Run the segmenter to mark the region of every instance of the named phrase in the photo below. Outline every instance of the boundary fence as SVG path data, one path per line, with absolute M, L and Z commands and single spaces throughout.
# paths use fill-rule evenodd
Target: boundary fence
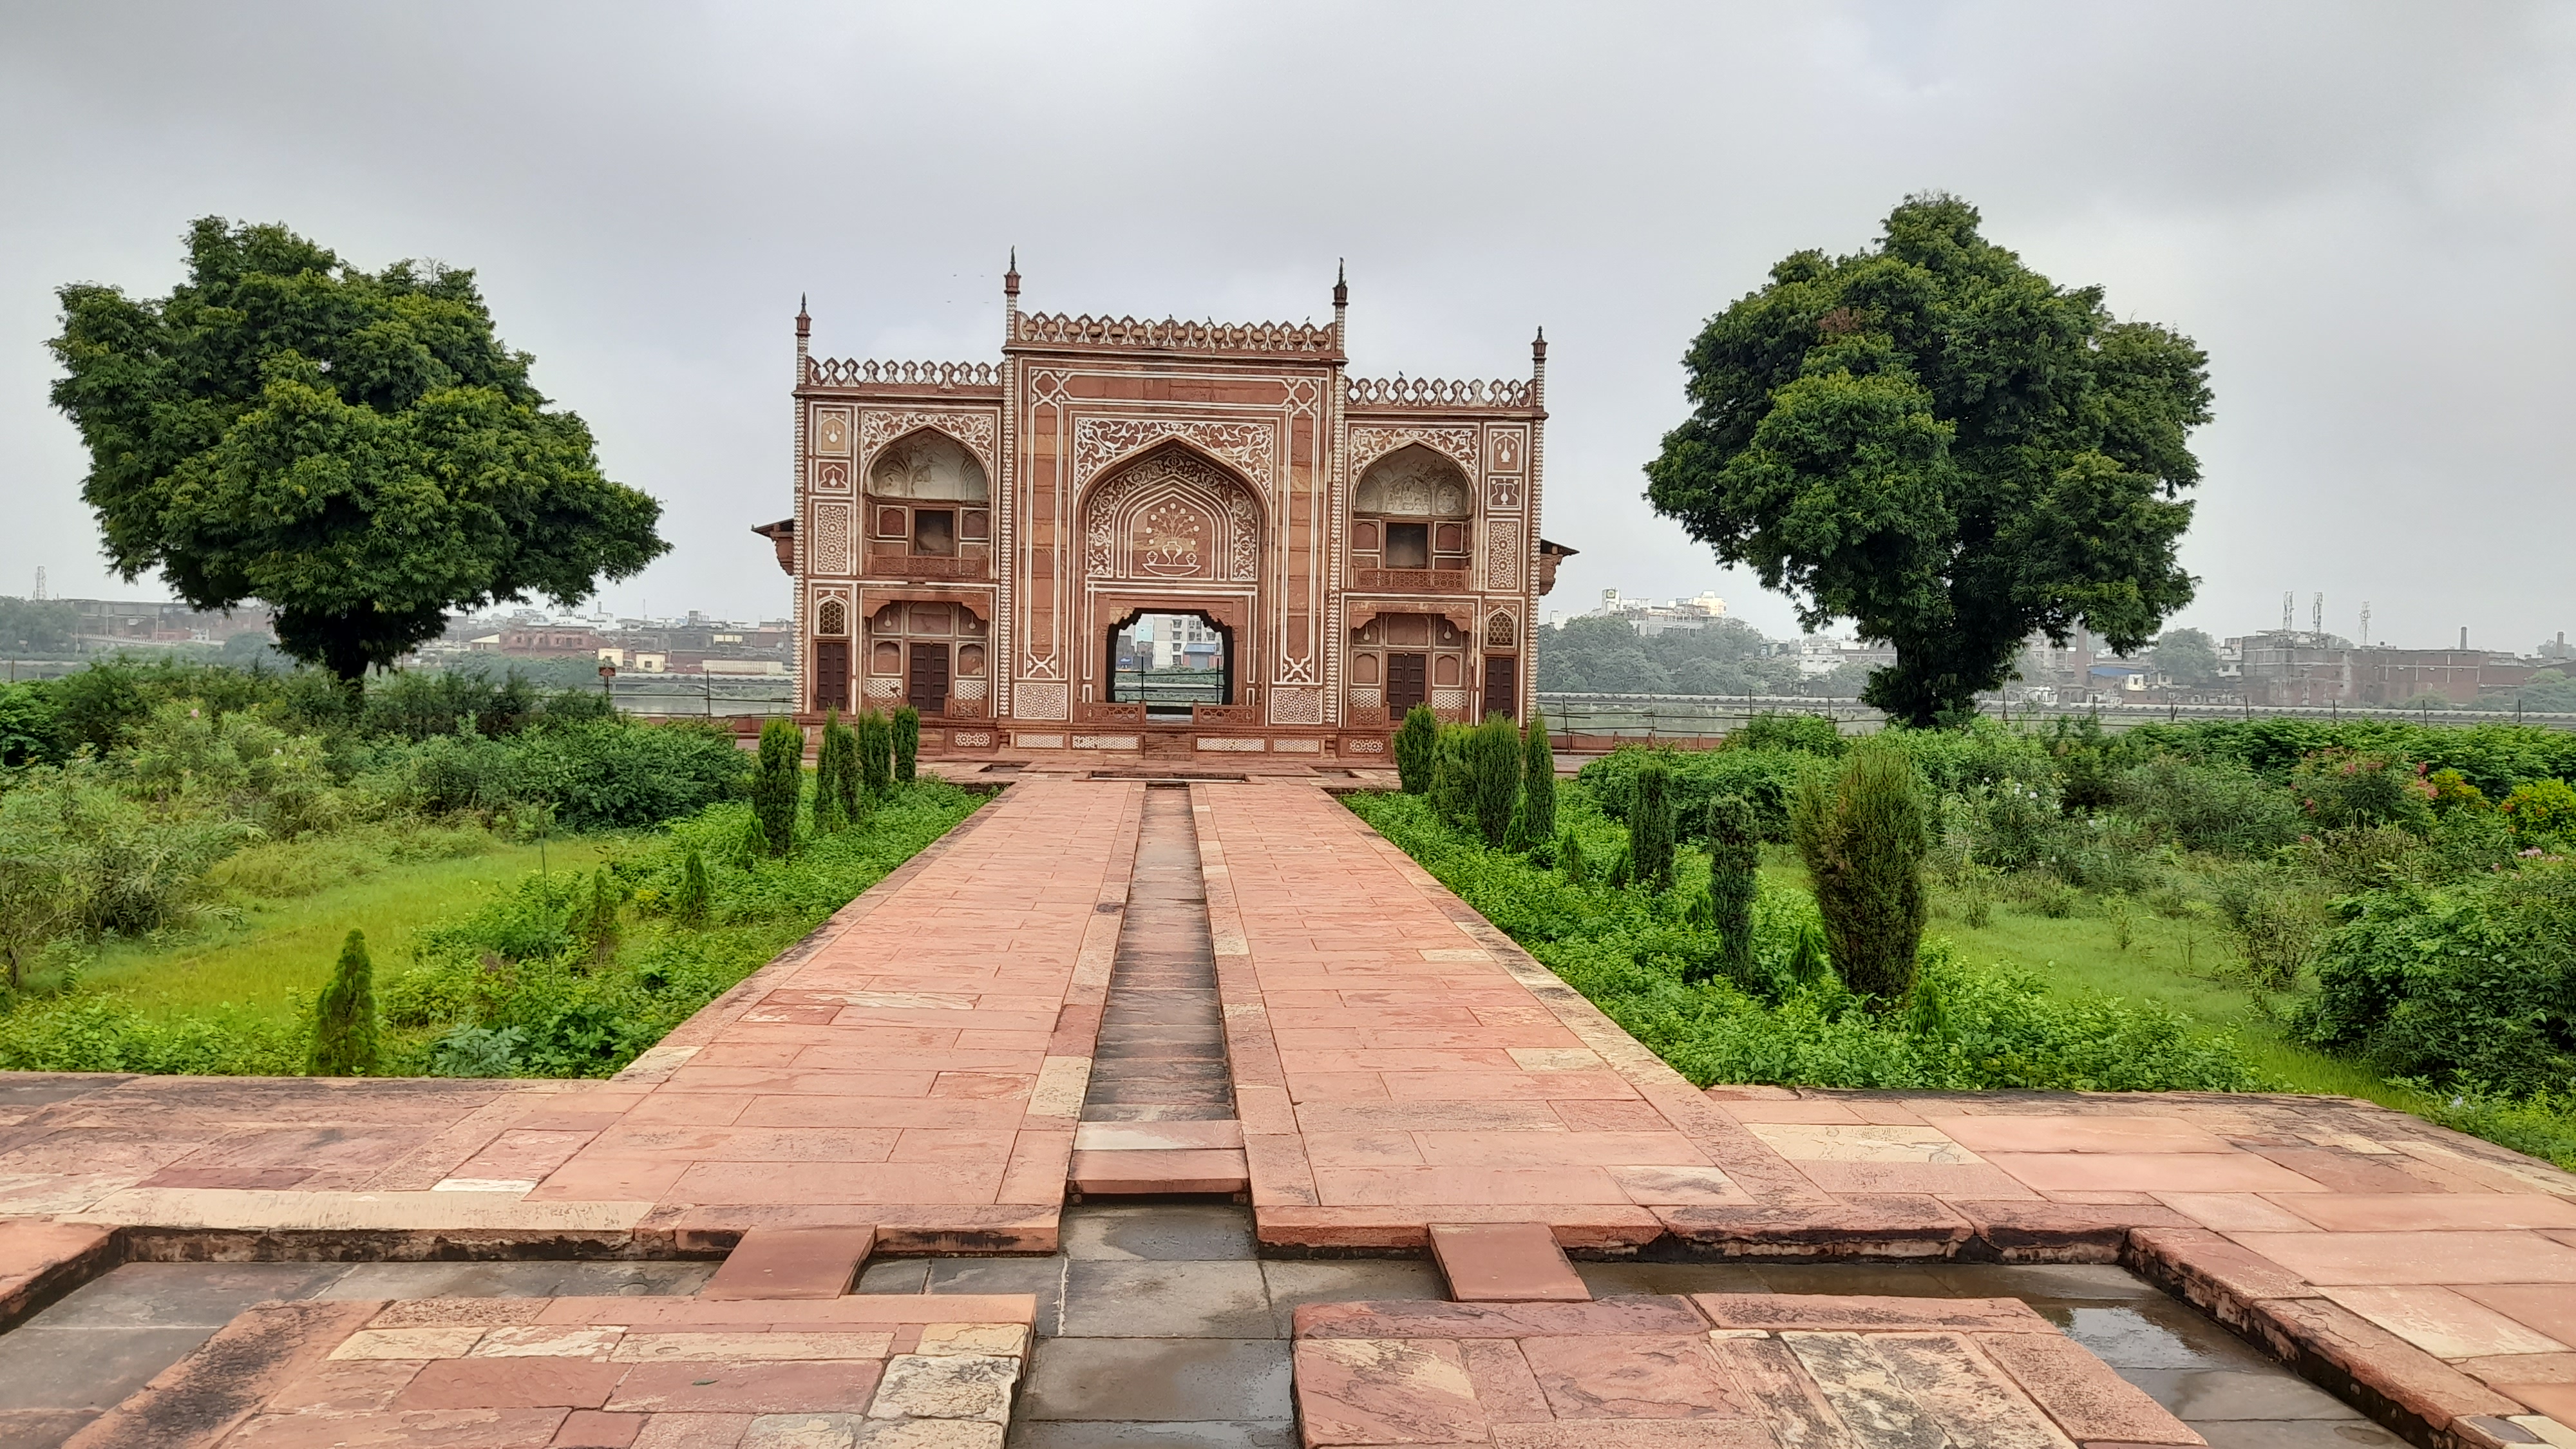
M 1621 742 L 1648 741 L 1686 746 L 1715 744 L 1724 734 L 1767 712 L 1831 717 L 1843 734 L 1868 734 L 1884 726 L 1888 716 L 1858 700 L 1792 696 L 1708 696 L 1540 692 L 1536 700 L 1565 749 L 1610 748 Z M 2576 714 L 2384 707 L 2256 707 L 2238 704 L 2133 704 L 2037 705 L 1989 699 L 1979 701 L 1979 713 L 2011 723 L 2041 723 L 2060 717 L 2095 719 L 2107 731 L 2118 732 L 2141 724 L 2223 719 L 2284 717 L 2319 720 L 2380 719 L 2410 723 L 2460 725 L 2515 723 L 2576 732 Z

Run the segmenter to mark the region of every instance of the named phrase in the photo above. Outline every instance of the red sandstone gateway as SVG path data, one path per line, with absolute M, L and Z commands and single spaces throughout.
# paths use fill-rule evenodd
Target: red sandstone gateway
M 1332 325 L 1144 322 L 1022 313 L 1016 267 L 1005 276 L 1005 334 L 998 364 L 842 362 L 808 355 L 809 317 L 797 315 L 796 516 L 761 528 L 798 582 L 795 611 L 801 702 L 808 712 L 915 706 L 929 753 L 1094 752 L 1073 758 L 1386 759 L 1391 724 L 1418 703 L 1453 721 L 1524 712 L 1534 678 L 1526 634 L 1564 550 L 1539 538 L 1545 342 L 1534 342 L 1528 381 L 1359 380 L 1345 375 L 1346 288 L 1336 282 Z

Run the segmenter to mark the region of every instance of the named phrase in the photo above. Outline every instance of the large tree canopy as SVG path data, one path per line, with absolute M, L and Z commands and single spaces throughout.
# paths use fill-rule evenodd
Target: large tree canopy
M 1765 586 L 1791 593 L 1808 628 L 1851 617 L 1864 637 L 1894 644 L 1898 663 L 1873 673 L 1864 698 L 1916 725 L 1956 720 L 2007 678 L 2023 642 L 2036 630 L 2062 645 L 2079 622 L 2123 653 L 2142 647 L 2194 588 L 2174 557 L 2192 507 L 2178 495 L 2199 477 L 2185 434 L 2210 416 L 2205 356 L 2189 339 L 2156 324 L 2115 320 L 2097 288 L 2060 288 L 1981 236 L 1976 209 L 1950 196 L 1922 195 L 1897 207 L 1874 249 L 1842 258 L 1802 250 L 1774 266 L 1770 283 L 1711 320 L 1685 356 L 1692 417 L 1666 436 L 1645 496 L 1728 563 L 1752 565 Z
M 79 283 L 60 289 L 64 330 L 50 345 L 66 371 L 52 398 L 80 429 L 93 460 L 82 491 L 100 519 L 110 559 L 127 580 L 156 568 L 192 607 L 218 610 L 256 597 L 274 607 L 280 647 L 353 681 L 442 631 L 447 612 L 540 593 L 567 605 L 592 593 L 599 578 L 626 578 L 668 547 L 655 533 L 659 503 L 601 475 L 587 426 L 573 413 L 552 410 L 528 381 L 532 357 L 504 349 L 470 271 L 402 261 L 371 275 L 278 225 L 242 225 L 206 217 L 188 235 L 188 278 L 163 299 L 132 300 L 114 288 Z

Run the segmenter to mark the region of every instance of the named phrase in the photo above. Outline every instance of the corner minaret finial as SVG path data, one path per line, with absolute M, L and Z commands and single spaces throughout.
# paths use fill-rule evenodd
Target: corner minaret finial
M 1337 352 L 1344 350 L 1345 317 L 1348 299 L 1348 290 L 1346 282 L 1346 259 L 1337 258 L 1336 282 L 1333 289 L 1334 323 L 1334 345 Z
M 1016 245 L 1010 248 L 1008 264 L 1004 278 L 1005 308 L 1005 344 L 1017 340 L 1018 300 L 1020 291 L 1021 279 L 1016 263 Z
M 800 341 L 810 336 L 810 319 L 806 294 L 800 294 L 799 311 L 796 317 L 796 334 Z
M 1543 407 L 1547 346 L 1543 326 L 1537 329 L 1532 346 L 1533 368 L 1531 394 L 1533 406 Z

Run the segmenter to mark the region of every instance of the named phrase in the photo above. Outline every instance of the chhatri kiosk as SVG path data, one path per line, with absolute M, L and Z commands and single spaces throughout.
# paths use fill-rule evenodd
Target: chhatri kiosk
M 796 317 L 795 516 L 761 528 L 793 579 L 800 713 L 916 706 L 926 753 L 1111 760 L 1277 756 L 1387 763 L 1392 725 L 1417 703 L 1450 720 L 1526 715 L 1534 675 L 1529 630 L 1564 550 L 1540 538 L 1545 340 L 1535 342 L 1527 381 L 1364 380 L 1345 372 L 1346 287 L 1336 282 L 1332 325 L 1143 322 L 1022 312 L 1016 267 L 1005 276 L 1005 332 L 998 362 L 924 364 L 829 360 L 808 354 L 809 317 Z

